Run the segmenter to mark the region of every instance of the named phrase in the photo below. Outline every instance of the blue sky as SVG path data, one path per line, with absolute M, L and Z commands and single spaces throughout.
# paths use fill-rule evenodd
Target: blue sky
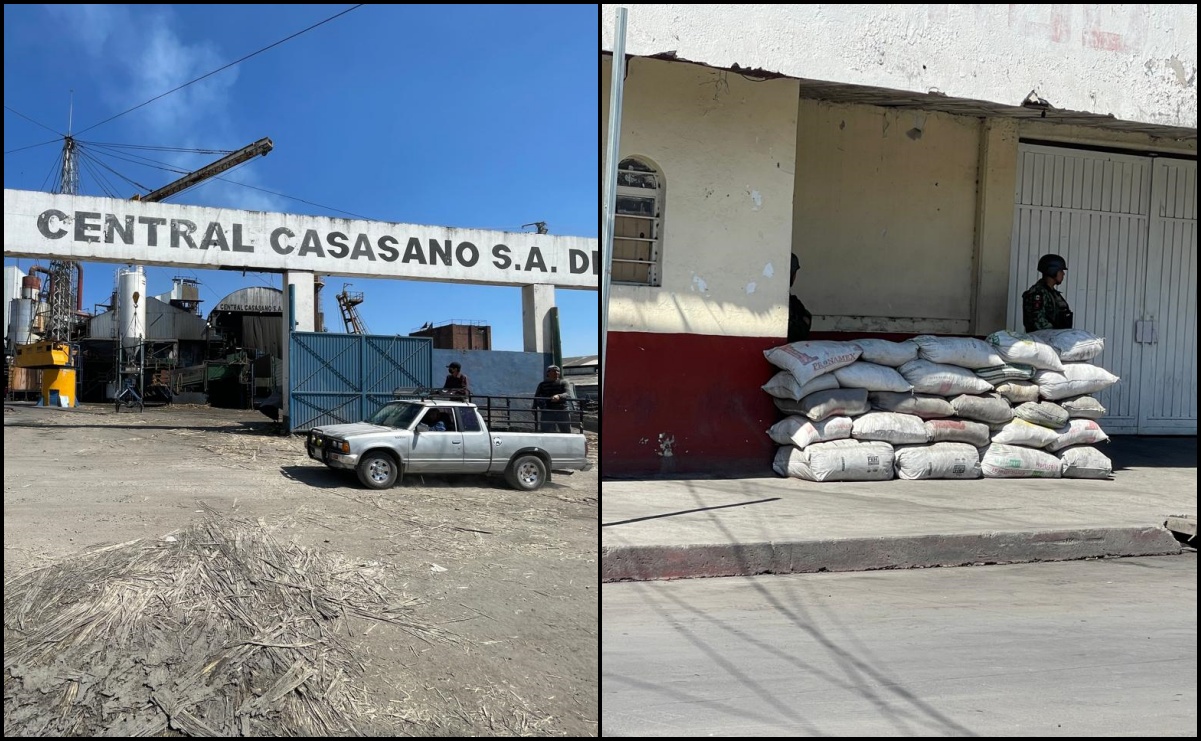
M 598 237 L 598 14 L 595 6 L 364 6 L 207 79 L 86 132 L 88 127 L 351 7 L 347 5 L 4 6 L 4 188 L 48 191 L 62 141 L 15 151 L 65 133 L 74 90 L 73 132 L 109 173 L 94 163 L 81 169 L 82 194 L 131 196 L 136 189 L 115 173 L 153 189 L 177 178 L 176 174 L 114 157 L 138 155 L 192 171 L 220 155 L 88 147 L 86 142 L 233 150 L 269 136 L 275 149 L 222 177 L 292 198 L 213 179 L 167 202 L 342 217 L 349 215 L 385 221 L 518 231 L 527 222 L 546 221 L 552 234 Z M 424 282 L 334 278 L 328 278 L 324 309 L 330 330 L 343 331 L 334 296 L 348 280 L 367 297 L 360 310 L 371 332 L 405 334 L 427 322 L 479 320 L 492 324 L 494 349 L 522 350 L 521 289 Z M 564 356 L 596 354 L 599 321 L 597 291 L 556 289 Z M 246 285 L 280 285 L 280 276 L 148 267 L 148 292 L 166 292 L 174 275 L 199 278 L 205 313 L 230 292 Z M 118 265 L 86 263 L 84 307 L 107 301 Z M 27 270 L 34 261 L 5 259 Z

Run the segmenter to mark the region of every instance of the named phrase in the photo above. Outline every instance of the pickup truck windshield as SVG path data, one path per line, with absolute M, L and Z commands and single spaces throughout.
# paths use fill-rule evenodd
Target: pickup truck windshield
M 408 428 L 421 414 L 425 410 L 423 406 L 406 402 L 394 402 L 386 405 L 377 410 L 367 421 L 372 424 L 397 428 Z

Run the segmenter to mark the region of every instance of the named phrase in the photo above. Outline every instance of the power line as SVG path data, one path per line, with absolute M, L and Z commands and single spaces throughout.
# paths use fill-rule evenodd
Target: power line
M 60 138 L 64 136 L 62 133 L 31 118 L 5 104 L 4 108 L 29 121 L 58 135 Z
M 128 183 L 141 190 L 149 192 L 151 189 L 123 175 L 110 167 L 105 163 L 88 153 L 88 158 L 104 169 L 107 170 Z
M 78 160 L 83 167 L 85 167 L 102 192 L 110 197 L 117 198 L 117 189 L 109 179 L 98 169 L 97 165 L 103 164 L 94 154 L 82 147 L 77 147 L 76 149 Z
M 87 158 L 82 153 L 78 153 L 77 162 L 79 163 L 80 171 L 81 192 L 83 180 L 82 176 L 85 172 L 95 180 L 99 190 L 110 197 L 112 196 L 105 184 L 100 179 L 97 175 L 93 167 Z
M 62 157 L 62 151 L 61 149 L 51 166 L 51 169 L 44 179 L 40 189 L 44 191 L 47 183 L 55 174 L 56 172 L 60 170 Z
M 285 194 L 235 181 L 222 177 L 217 177 L 213 179 L 221 180 L 228 182 L 247 188 L 264 192 L 324 209 L 341 213 L 361 219 L 367 220 L 371 220 L 370 217 L 321 204 Z
M 178 152 L 186 153 L 209 154 L 217 154 L 226 155 L 238 150 L 191 148 L 144 145 L 86 141 L 81 141 L 81 143 L 108 148 L 127 149 L 135 149 L 155 151 Z
M 189 170 L 174 165 L 138 155 L 123 156 L 118 154 L 107 151 L 102 151 L 108 149 L 103 145 L 90 144 L 88 148 L 93 149 L 98 148 L 102 150 L 98 152 L 94 151 L 92 152 L 94 156 L 106 156 L 141 166 L 161 170 L 175 174 L 184 175 L 189 174 Z
M 363 219 L 370 221 L 369 217 L 274 191 L 218 176 L 212 179 L 221 180 L 238 186 L 263 192 L 332 211 Z M 156 160 L 138 155 L 130 154 L 129 156 L 152 164 L 142 164 L 147 167 L 151 167 L 183 175 L 187 175 L 190 171 Z M 142 163 L 111 152 L 103 151 L 100 154 L 138 164 Z M 231 170 L 230 173 L 235 172 L 252 161 L 248 161 L 239 165 Z M 92 147 L 107 149 L 109 145 L 90 143 Z M 194 187 L 201 186 L 212 181 L 208 180 L 197 183 Z
M 183 193 L 188 192 L 208 184 L 214 179 L 220 179 L 224 180 L 224 178 L 210 178 L 195 182 L 182 189 L 163 198 L 161 202 L 165 202 L 174 197 Z M 227 171 L 232 173 L 251 163 L 254 160 L 248 160 L 237 165 Z M 235 184 L 241 184 L 234 181 L 226 181 L 229 182 L 235 182 Z
M 315 24 L 248 55 L 170 90 L 78 132 L 78 135 L 97 127 L 147 105 L 159 99 L 218 73 L 271 49 L 352 11 L 360 8 L 364 4 L 359 4 Z
M 37 147 L 43 146 L 46 144 L 55 143 L 63 140 L 60 138 L 49 140 L 36 144 L 26 146 L 4 152 L 5 155 Z

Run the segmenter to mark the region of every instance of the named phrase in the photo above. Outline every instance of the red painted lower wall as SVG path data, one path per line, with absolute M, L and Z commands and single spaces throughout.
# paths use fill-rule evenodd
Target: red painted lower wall
M 777 447 L 767 436 L 765 431 L 781 417 L 770 396 L 759 388 L 779 370 L 766 361 L 762 351 L 785 343 L 783 338 L 625 332 L 608 333 L 601 461 L 601 476 L 632 477 L 680 474 L 735 475 L 772 475 L 771 463 Z M 813 332 L 810 339 L 847 341 L 867 337 L 901 341 L 916 335 L 896 333 Z
M 782 338 L 754 338 L 705 335 L 609 332 L 607 350 L 603 432 L 600 439 L 602 476 L 636 476 L 682 474 L 771 475 L 771 464 L 776 446 L 764 432 L 780 418 L 770 396 L 760 388 L 777 370 L 764 359 L 763 351 L 784 343 Z

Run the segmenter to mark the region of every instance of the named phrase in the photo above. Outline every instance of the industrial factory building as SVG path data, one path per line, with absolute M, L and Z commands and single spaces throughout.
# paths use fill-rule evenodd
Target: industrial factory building
M 118 269 L 109 303 L 98 305 L 95 315 L 76 309 L 78 355 L 76 359 L 77 401 L 103 403 L 114 398 L 123 375 L 140 376 L 142 394 L 148 403 L 182 401 L 234 408 L 247 408 L 281 388 L 282 292 L 267 286 L 241 288 L 222 299 L 206 316 L 202 315 L 198 280 L 176 277 L 169 291 L 153 296 L 147 294 L 146 276 L 141 266 Z M 11 357 L 17 347 L 38 341 L 43 332 L 49 303 L 36 267 L 29 276 L 13 265 L 4 270 L 6 357 Z M 42 370 L 14 368 L 6 362 L 8 397 L 20 399 L 39 399 Z

